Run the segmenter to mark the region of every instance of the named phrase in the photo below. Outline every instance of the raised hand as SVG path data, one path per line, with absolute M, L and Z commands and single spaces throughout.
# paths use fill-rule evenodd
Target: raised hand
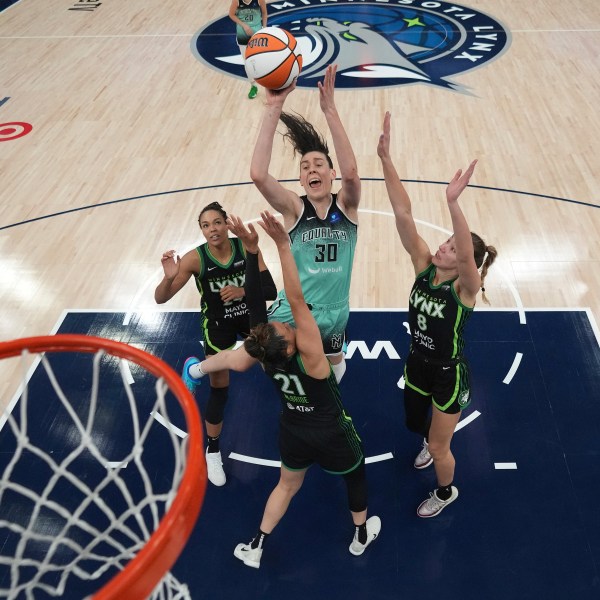
M 289 236 L 282 223 L 277 220 L 272 214 L 267 211 L 261 212 L 262 223 L 260 220 L 259 224 L 274 241 L 277 246 L 282 246 L 286 245 L 289 246 L 290 242 Z
M 477 160 L 473 160 L 465 172 L 463 173 L 461 168 L 457 171 L 453 178 L 449 183 L 446 190 L 447 203 L 455 203 L 462 192 L 467 186 L 477 164 Z
M 323 82 L 318 82 L 318 86 L 320 97 L 320 106 L 322 111 L 325 112 L 330 109 L 335 109 L 334 95 L 336 71 L 337 71 L 337 64 L 327 66 Z
M 172 280 L 178 275 L 180 267 L 180 257 L 177 255 L 175 250 L 170 250 L 165 252 L 164 252 L 161 258 L 161 263 L 163 268 L 164 274 L 166 279 Z
M 386 111 L 383 123 L 383 130 L 379 138 L 377 150 L 378 156 L 382 159 L 389 158 L 390 133 L 391 129 L 391 113 L 388 111 Z
M 230 214 L 227 220 L 227 224 L 228 230 L 238 237 L 242 242 L 247 251 L 253 254 L 258 253 L 258 245 L 259 237 L 254 227 L 250 222 L 247 227 L 246 227 L 240 218 Z
M 296 87 L 296 79 L 294 79 L 290 85 L 285 88 L 278 90 L 273 90 L 266 88 L 265 91 L 267 100 L 266 104 L 270 106 L 278 106 L 282 107 L 287 97 Z

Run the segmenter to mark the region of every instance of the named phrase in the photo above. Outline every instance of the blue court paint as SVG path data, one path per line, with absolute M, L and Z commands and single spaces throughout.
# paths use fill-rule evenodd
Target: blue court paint
M 467 353 L 472 370 L 473 400 L 459 424 L 452 446 L 457 462 L 455 485 L 460 489 L 459 499 L 433 520 L 416 517 L 416 507 L 436 485 L 432 468 L 417 471 L 411 466 L 421 441 L 405 429 L 399 380 L 409 341 L 405 326 L 406 311 L 352 311 L 347 333 L 354 350 L 341 386 L 345 404 L 364 443 L 367 456 L 393 455 L 367 465 L 371 513 L 382 517 L 381 537 L 359 558 L 347 552 L 353 532 L 342 479 L 311 467 L 303 486 L 266 545 L 260 570 L 249 569 L 232 556 L 236 543 L 249 541 L 258 528 L 267 496 L 279 478 L 277 469 L 228 457 L 230 453 L 277 462 L 278 401 L 271 384 L 257 366 L 244 374 L 232 374 L 221 444 L 228 481 L 222 489 L 209 485 L 200 518 L 187 546 L 173 570 L 176 577 L 188 584 L 193 598 L 299 599 L 438 599 L 441 594 L 450 599 L 578 598 L 586 600 L 600 597 L 600 509 L 593 499 L 600 496 L 600 425 L 596 419 L 600 378 L 600 349 L 589 314 L 582 310 L 527 311 L 527 323 L 520 325 L 517 311 L 476 311 L 469 323 Z M 186 357 L 199 352 L 199 312 L 133 313 L 128 325 L 123 325 L 124 313 L 69 312 L 57 330 L 61 333 L 88 333 L 130 343 L 155 353 L 179 371 Z M 70 440 L 50 406 L 44 406 L 33 422 L 46 433 L 52 452 L 66 452 Z M 122 454 L 119 417 L 104 415 L 117 434 L 113 440 L 115 462 Z M 86 368 L 78 359 L 63 358 L 56 367 L 63 373 L 80 372 Z M 94 588 L 72 581 L 65 598 L 80 598 Z M 5 463 L 11 452 L 6 428 L 0 433 L 1 459 Z M 160 472 L 162 425 L 157 423 L 156 471 Z M 196 395 L 201 409 L 205 407 L 209 385 L 201 385 Z M 523 355 L 509 382 L 505 381 L 517 355 Z M 143 375 L 132 369 L 135 386 L 144 387 Z M 78 402 L 86 401 L 79 382 L 74 389 Z

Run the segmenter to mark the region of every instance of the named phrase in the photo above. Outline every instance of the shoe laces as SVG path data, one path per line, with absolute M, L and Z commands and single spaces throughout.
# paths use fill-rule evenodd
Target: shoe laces
M 430 454 L 427 447 L 425 445 L 418 456 L 421 459 L 428 459 L 430 456 Z
M 430 497 L 428 501 L 427 502 L 427 508 L 432 510 L 436 510 L 442 506 L 447 502 L 445 501 L 440 499 L 436 496 L 434 492 L 430 492 Z
M 207 461 L 209 461 L 213 463 L 221 465 L 221 460 L 218 452 L 214 453 L 207 453 L 206 455 Z

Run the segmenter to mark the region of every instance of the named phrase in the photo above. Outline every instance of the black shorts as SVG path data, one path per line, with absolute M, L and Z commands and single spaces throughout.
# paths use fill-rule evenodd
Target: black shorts
M 240 317 L 212 320 L 205 317 L 202 323 L 202 330 L 205 355 L 212 355 L 226 349 L 230 349 L 234 347 L 239 338 L 243 339 L 248 336 L 250 329 L 249 318 L 248 314 Z
M 445 413 L 455 414 L 461 411 L 469 405 L 471 400 L 470 391 L 470 375 L 468 365 L 464 359 L 449 361 L 445 363 L 440 361 L 428 362 L 420 355 L 411 350 L 406 361 L 404 373 L 405 385 L 425 397 L 429 397 L 436 408 Z
M 356 468 L 363 459 L 363 450 L 362 443 L 354 428 L 352 421 L 349 417 L 345 417 L 342 426 L 336 424 L 326 427 L 315 427 L 291 425 L 281 421 L 279 435 L 279 446 L 282 465 L 291 470 L 302 470 L 317 462 L 325 471 L 335 474 L 345 474 Z

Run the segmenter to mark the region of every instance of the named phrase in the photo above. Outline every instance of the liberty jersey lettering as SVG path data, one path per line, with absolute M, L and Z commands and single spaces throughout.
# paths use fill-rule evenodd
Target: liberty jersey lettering
M 301 196 L 304 206 L 303 211 L 297 222 L 289 233 L 291 241 L 291 248 L 298 269 L 303 292 L 307 302 L 317 304 L 330 304 L 346 300 L 349 296 L 352 267 L 357 237 L 357 226 L 342 211 L 337 204 L 337 195 L 333 193 L 331 203 L 324 219 L 319 218 L 313 205 L 305 196 Z
M 255 32 L 262 28 L 262 12 L 258 0 L 252 0 L 248 3 L 246 3 L 242 0 L 238 0 L 238 6 L 235 15 Z M 247 45 L 250 37 L 239 24 L 236 23 L 236 36 L 238 44 L 243 45 Z

